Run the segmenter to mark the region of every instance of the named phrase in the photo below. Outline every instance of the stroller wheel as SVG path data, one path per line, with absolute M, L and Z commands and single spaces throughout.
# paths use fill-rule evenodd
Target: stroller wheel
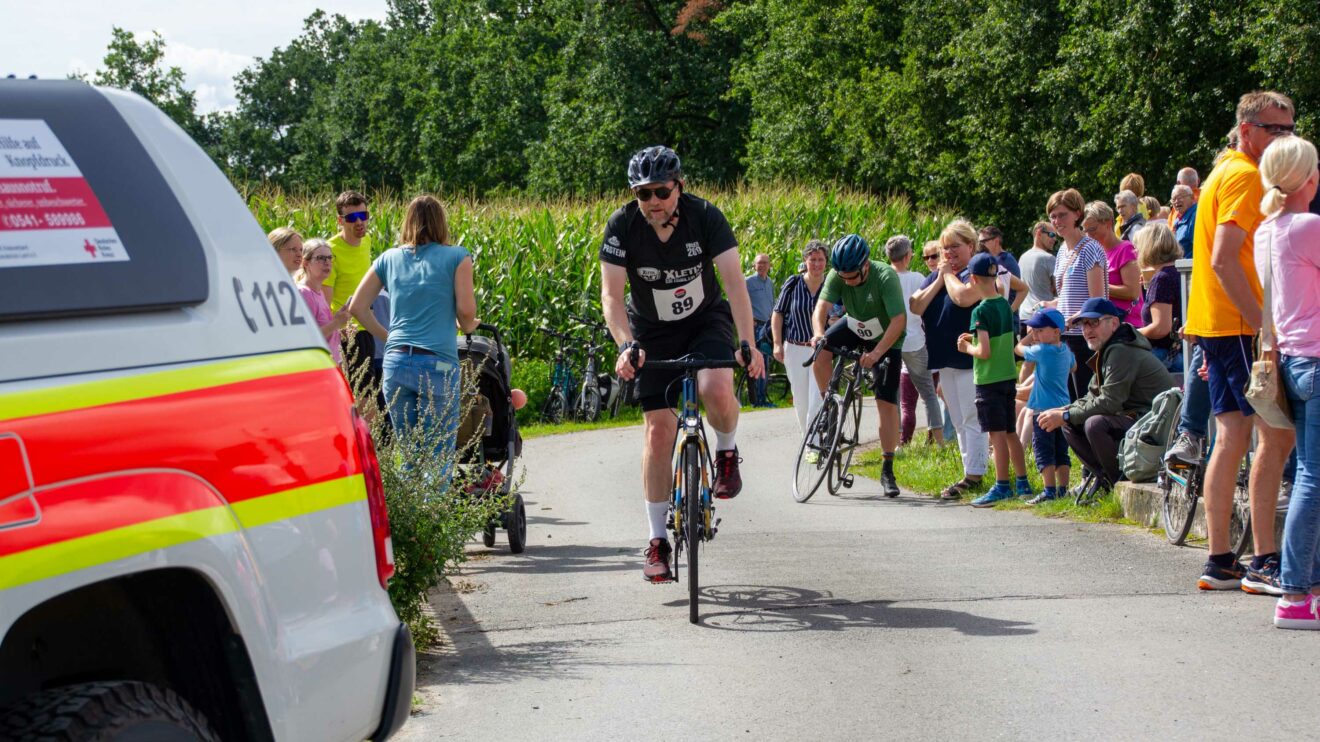
M 518 554 L 524 551 L 526 543 L 526 516 L 523 498 L 520 494 L 515 494 L 511 510 L 505 514 L 505 524 L 511 553 Z
M 496 540 L 496 525 L 493 523 L 487 525 L 483 531 L 482 538 L 483 544 L 487 547 L 494 547 Z

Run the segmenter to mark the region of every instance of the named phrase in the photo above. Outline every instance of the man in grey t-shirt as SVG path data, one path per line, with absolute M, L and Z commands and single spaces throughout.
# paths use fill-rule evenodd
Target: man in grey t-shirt
M 1019 263 L 1022 273 L 1022 279 L 1028 286 L 1028 295 L 1019 308 L 1019 316 L 1023 322 L 1032 316 L 1041 302 L 1054 300 L 1056 296 L 1053 278 L 1055 263 L 1054 249 L 1059 237 L 1047 222 L 1039 222 L 1032 228 L 1033 246 L 1021 256 Z
M 769 348 L 762 348 L 762 344 L 768 344 L 769 330 L 769 323 L 773 310 L 775 299 L 775 289 L 773 281 L 769 278 L 770 258 L 766 253 L 755 255 L 754 264 L 755 273 L 746 277 L 746 283 L 752 307 L 756 343 L 758 350 L 765 355 L 764 362 L 769 366 Z M 766 396 L 766 376 L 756 380 L 752 402 L 753 406 L 762 407 L 771 406 Z

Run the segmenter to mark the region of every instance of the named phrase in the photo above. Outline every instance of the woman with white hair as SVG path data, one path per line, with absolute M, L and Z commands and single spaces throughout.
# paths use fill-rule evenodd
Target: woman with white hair
M 1260 208 L 1266 218 L 1254 235 L 1256 269 L 1270 297 L 1266 333 L 1272 320 L 1283 380 L 1295 427 L 1298 467 L 1284 526 L 1279 584 L 1283 593 L 1275 607 L 1274 624 L 1281 628 L 1320 630 L 1320 397 L 1316 375 L 1320 367 L 1320 335 L 1315 328 L 1320 313 L 1320 217 L 1307 211 L 1320 186 L 1316 148 L 1309 141 L 1292 135 L 1273 140 L 1260 159 L 1259 172 L 1267 189 Z
M 1115 210 L 1122 221 L 1117 222 L 1118 227 L 1117 234 L 1120 240 L 1131 241 L 1136 231 L 1146 224 L 1146 218 L 1142 211 L 1139 196 L 1130 190 L 1122 190 L 1114 196 Z

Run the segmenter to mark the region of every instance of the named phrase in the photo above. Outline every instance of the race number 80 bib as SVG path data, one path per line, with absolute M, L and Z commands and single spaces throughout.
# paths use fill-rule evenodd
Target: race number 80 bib
M 704 293 L 701 276 L 672 290 L 652 289 L 658 318 L 664 321 L 674 321 L 679 320 L 693 313 L 702 303 L 704 299 Z
M 848 327 L 856 336 L 865 341 L 878 340 L 883 334 L 885 329 L 878 318 L 874 318 L 866 321 L 861 321 L 849 315 L 845 315 L 845 321 Z

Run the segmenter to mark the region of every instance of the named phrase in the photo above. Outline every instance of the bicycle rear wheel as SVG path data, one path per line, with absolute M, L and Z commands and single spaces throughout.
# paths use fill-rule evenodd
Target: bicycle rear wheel
M 1167 540 L 1174 545 L 1183 545 L 1193 522 L 1199 496 L 1199 483 L 1201 472 L 1199 468 L 1184 469 L 1175 474 L 1167 469 L 1161 473 L 1161 487 L 1163 492 L 1162 513 L 1162 520 Z
M 696 440 L 689 440 L 684 445 L 682 456 L 683 491 L 685 527 L 688 555 L 689 621 L 695 625 L 699 620 L 699 545 L 701 541 L 704 527 L 704 514 L 701 472 L 701 452 Z
M 860 396 L 854 395 L 841 409 L 840 418 L 834 449 L 833 464 L 828 468 L 827 489 L 832 496 L 837 494 L 845 479 L 859 439 L 861 407 L 862 402 Z
M 833 394 L 825 398 L 804 434 L 795 466 L 795 474 L 792 492 L 794 499 L 800 503 L 807 502 L 827 476 L 833 459 L 838 421 L 838 404 Z
M 767 398 L 773 404 L 778 405 L 788 400 L 791 393 L 790 385 L 786 374 L 778 373 L 768 375 L 767 380 Z
M 1245 459 L 1239 471 L 1234 493 L 1229 528 L 1229 542 L 1234 554 L 1239 557 L 1248 551 L 1252 543 L 1251 522 L 1251 513 L 1249 493 L 1250 463 L 1250 453 Z

